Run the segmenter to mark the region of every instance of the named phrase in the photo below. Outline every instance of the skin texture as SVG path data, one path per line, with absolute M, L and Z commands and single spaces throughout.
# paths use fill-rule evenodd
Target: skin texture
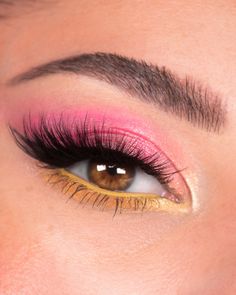
M 91 295 L 214 294 L 236 294 L 236 217 L 235 186 L 236 164 L 236 87 L 236 8 L 235 1 L 144 1 L 110 1 L 70 1 L 46 2 L 35 6 L 23 1 L 21 5 L 1 9 L 6 17 L 0 21 L 0 184 L 0 294 L 76 294 Z M 134 115 L 147 124 L 153 134 L 152 138 L 178 167 L 187 167 L 183 174 L 198 205 L 195 211 L 187 215 L 176 215 L 170 213 L 122 214 L 113 219 L 112 214 L 78 206 L 76 199 L 66 203 L 67 198 L 55 187 L 48 186 L 40 175 L 40 168 L 17 147 L 10 134 L 7 126 L 8 122 L 19 122 L 27 111 L 61 111 L 71 107 L 74 111 L 80 107 L 90 108 L 98 104 L 111 114 L 113 108 L 122 108 L 127 115 Z M 13 87 L 7 86 L 6 82 L 16 75 L 36 65 L 67 56 L 95 51 L 112 52 L 166 66 L 181 76 L 189 75 L 203 82 L 220 94 L 227 105 L 227 124 L 220 134 L 208 133 L 137 100 L 133 100 L 116 88 L 91 78 L 59 75 L 51 76 Z

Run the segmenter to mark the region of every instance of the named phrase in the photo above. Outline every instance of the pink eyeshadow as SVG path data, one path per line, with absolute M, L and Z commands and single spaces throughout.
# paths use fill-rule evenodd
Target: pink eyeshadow
M 63 125 L 67 125 L 66 127 L 69 129 L 73 128 L 73 126 L 77 126 L 78 122 L 80 124 L 87 120 L 88 125 L 87 126 L 89 130 L 91 127 L 91 138 L 93 135 L 93 130 L 94 126 L 99 129 L 102 128 L 102 131 L 103 134 L 108 133 L 109 135 L 113 133 L 118 137 L 119 135 L 121 136 L 125 135 L 135 141 L 135 147 L 138 149 L 143 150 L 144 153 L 148 155 L 153 154 L 156 152 L 164 154 L 159 147 L 144 135 L 138 132 L 141 128 L 143 133 L 144 133 L 142 128 L 138 125 L 136 121 L 130 120 L 123 116 L 118 117 L 117 113 L 115 116 L 107 115 L 97 112 L 80 112 L 72 112 L 54 113 L 50 113 L 45 115 L 47 122 L 48 128 L 52 123 L 52 126 L 55 126 L 55 122 L 63 120 Z M 38 116 L 32 116 L 30 120 L 36 128 L 39 126 L 39 122 L 42 117 Z
M 110 107 L 105 109 L 100 106 L 96 107 L 97 108 L 83 106 L 76 109 L 74 107 L 70 109 L 66 108 L 55 109 L 47 108 L 43 106 L 44 110 L 32 111 L 27 111 L 23 114 L 18 113 L 16 118 L 10 121 L 11 125 L 16 126 L 21 126 L 22 118 L 29 113 L 31 114 L 31 120 L 33 125 L 38 123 L 42 114 L 49 120 L 60 120 L 62 115 L 64 119 L 64 123 L 70 125 L 74 121 L 82 122 L 86 117 L 94 123 L 101 124 L 105 122 L 106 128 L 114 128 L 115 131 L 119 130 L 123 133 L 127 133 L 132 137 L 136 137 L 145 142 L 145 147 L 143 144 L 142 148 L 154 150 L 165 150 L 170 157 L 182 163 L 183 156 L 182 154 L 183 150 L 177 145 L 175 139 L 168 135 L 168 132 L 164 131 L 150 120 L 141 115 L 131 112 L 126 109 L 116 108 Z

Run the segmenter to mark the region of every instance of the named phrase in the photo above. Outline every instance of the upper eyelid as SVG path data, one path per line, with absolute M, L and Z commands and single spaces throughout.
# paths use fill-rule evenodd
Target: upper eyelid
M 56 118 L 45 115 L 41 116 L 38 123 L 34 124 L 29 113 L 29 117 L 24 117 L 24 133 L 23 135 L 15 129 L 11 128 L 14 137 L 18 145 L 32 157 L 43 162 L 48 165 L 55 166 L 56 157 L 55 156 L 60 150 L 60 167 L 64 167 L 69 166 L 79 160 L 81 152 L 75 155 L 72 153 L 65 158 L 63 149 L 67 146 L 67 140 L 69 145 L 74 145 L 73 150 L 75 150 L 84 145 L 87 149 L 91 144 L 93 148 L 95 143 L 99 153 L 99 146 L 100 144 L 103 152 L 105 148 L 112 150 L 111 145 L 116 141 L 116 152 L 120 151 L 122 155 L 128 153 L 128 157 L 132 158 L 146 173 L 157 176 L 160 182 L 167 185 L 173 175 L 180 172 L 162 151 L 153 144 L 154 143 L 148 142 L 153 146 L 151 151 L 143 153 L 144 142 L 139 139 L 144 140 L 144 136 L 141 136 L 137 141 L 138 135 L 131 132 L 129 133 L 121 128 L 107 128 L 104 120 L 99 127 L 89 120 L 86 115 L 85 120 L 77 122 L 73 120 L 71 126 L 62 115 L 58 121 Z M 80 140 L 79 147 L 73 138 L 76 133 L 76 138 L 77 138 L 84 134 Z M 38 148 L 37 144 L 46 149 L 45 153 Z M 95 141 L 90 139 L 89 132 L 95 137 Z M 52 155 L 45 161 L 44 156 L 50 154 Z M 108 145 L 102 142 L 104 138 Z M 47 150 L 46 145 L 51 149 Z M 41 138 L 43 138 L 43 140 L 40 144 Z M 38 151 L 36 154 L 34 148 Z M 108 137 L 104 137 L 107 133 Z M 135 135 L 137 139 L 133 139 Z M 45 141 L 45 146 L 42 142 Z M 82 142 L 84 139 L 86 142 Z
M 112 127 L 106 126 L 106 121 L 105 117 L 99 125 L 89 118 L 87 114 L 83 119 L 76 120 L 72 119 L 71 123 L 68 123 L 68 118 L 62 114 L 59 119 L 53 116 L 45 114 L 40 116 L 37 122 L 32 119 L 30 114 L 24 117 L 23 122 L 23 132 L 19 131 L 11 125 L 9 127 L 18 144 L 24 143 L 29 144 L 31 140 L 32 143 L 41 140 L 50 145 L 50 140 L 58 139 L 53 143 L 55 148 L 57 143 L 61 149 L 68 139 L 69 143 L 77 145 L 76 141 L 79 135 L 83 134 L 83 140 L 79 139 L 79 145 L 89 147 L 91 144 L 93 148 L 97 140 L 102 148 L 112 149 L 112 143 L 116 142 L 117 145 L 121 150 L 127 147 L 127 139 L 129 139 L 129 147 L 128 145 L 129 152 L 135 153 L 137 149 L 140 151 L 144 149 L 144 146 L 146 151 L 148 143 L 148 155 L 157 154 L 167 157 L 161 149 L 149 139 L 142 135 L 120 127 Z

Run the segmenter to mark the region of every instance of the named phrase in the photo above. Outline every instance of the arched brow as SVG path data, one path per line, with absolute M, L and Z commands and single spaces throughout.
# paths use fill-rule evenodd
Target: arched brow
M 181 79 L 175 74 L 164 67 L 160 67 L 130 58 L 110 53 L 93 53 L 91 54 L 83 54 L 50 62 L 46 64 L 35 67 L 11 79 L 8 84 L 12 86 L 46 76 L 59 73 L 83 75 L 101 80 L 113 85 L 135 97 L 148 103 L 151 103 L 166 112 L 188 121 L 197 127 L 205 129 L 212 132 L 219 132 L 225 124 L 226 120 L 226 108 L 220 96 L 212 92 L 208 87 L 202 86 L 202 84 L 188 77 Z

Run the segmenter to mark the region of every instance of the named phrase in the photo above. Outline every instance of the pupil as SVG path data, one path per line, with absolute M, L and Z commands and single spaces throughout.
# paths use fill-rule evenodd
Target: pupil
M 113 163 L 104 163 L 96 161 L 91 160 L 89 164 L 88 171 L 88 177 L 91 182 L 102 188 L 109 190 L 115 190 L 119 191 L 127 189 L 131 184 L 133 181 L 135 172 L 135 168 L 130 165 L 124 164 L 125 165 Z
M 114 175 L 119 174 L 117 170 L 117 166 L 115 165 L 107 165 L 107 167 L 108 173 L 112 176 L 116 176 Z

